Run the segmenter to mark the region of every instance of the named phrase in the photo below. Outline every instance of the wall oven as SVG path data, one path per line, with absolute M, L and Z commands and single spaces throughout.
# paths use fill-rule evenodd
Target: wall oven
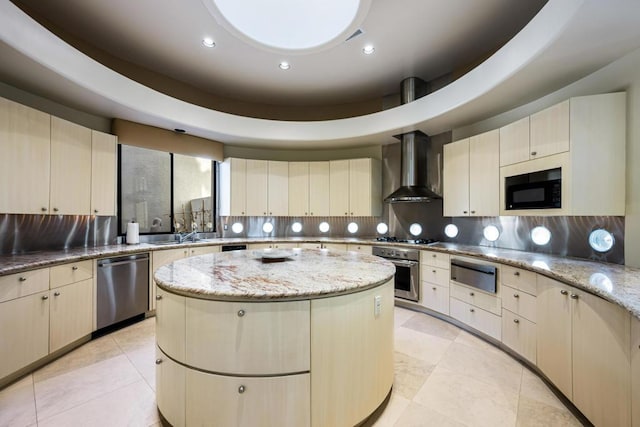
M 395 265 L 396 269 L 394 281 L 395 287 L 395 297 L 409 300 L 414 302 L 418 302 L 420 298 L 420 273 L 419 250 L 398 248 L 378 247 L 372 247 L 372 254 L 387 259 Z

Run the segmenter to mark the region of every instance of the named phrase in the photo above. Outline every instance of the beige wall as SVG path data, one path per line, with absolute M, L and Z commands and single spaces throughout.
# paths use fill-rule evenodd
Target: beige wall
M 640 49 L 602 68 L 596 72 L 538 100 L 486 120 L 453 130 L 453 141 L 497 128 L 573 96 L 578 96 L 619 91 L 627 91 L 627 117 L 626 186 L 625 249 L 625 263 L 629 266 L 640 267 L 640 72 Z

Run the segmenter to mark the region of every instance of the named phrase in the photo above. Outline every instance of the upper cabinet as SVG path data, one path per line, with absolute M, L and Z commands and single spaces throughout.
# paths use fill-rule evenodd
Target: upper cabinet
M 116 216 L 116 191 L 117 157 L 116 153 L 117 147 L 117 136 L 96 131 L 91 131 L 91 215 Z
M 377 216 L 381 214 L 382 201 L 381 196 L 381 189 L 380 160 L 367 158 L 363 159 L 337 160 L 330 162 L 330 216 Z
M 50 213 L 64 215 L 83 214 L 87 216 L 90 212 L 91 190 L 91 130 L 82 126 L 57 118 L 52 116 L 51 121 L 51 171 L 50 194 Z
M 82 126 L 60 119 L 5 99 L 0 98 L 0 154 L 2 158 L 11 159 L 0 171 L 0 213 L 75 215 L 115 215 L 116 185 L 116 137 L 91 130 Z
M 289 162 L 289 195 L 288 199 L 290 216 L 329 216 L 330 208 L 330 198 L 329 194 L 330 180 L 329 176 L 330 164 L 328 161 L 319 161 L 317 162 Z
M 0 158 L 5 159 L 4 163 L 0 170 L 0 213 L 7 213 L 40 214 L 49 212 L 50 147 L 51 128 L 50 124 L 51 116 L 47 114 L 0 97 Z
M 509 124 L 499 129 L 500 161 L 500 166 L 504 166 L 516 163 L 527 161 L 530 159 L 530 117 L 525 118 Z
M 443 208 L 444 216 L 498 216 L 499 205 L 499 132 L 495 130 L 448 144 L 444 146 L 444 203 Z
M 294 162 L 251 160 L 228 158 L 220 167 L 220 182 L 221 190 L 220 215 L 225 216 L 236 216 L 240 215 L 261 216 L 377 216 L 381 214 L 381 184 L 380 161 L 373 159 L 357 159 L 333 161 L 303 162 Z
M 530 116 L 530 158 L 533 159 L 569 151 L 570 147 L 570 101 L 567 100 Z M 582 126 L 584 123 L 575 123 Z

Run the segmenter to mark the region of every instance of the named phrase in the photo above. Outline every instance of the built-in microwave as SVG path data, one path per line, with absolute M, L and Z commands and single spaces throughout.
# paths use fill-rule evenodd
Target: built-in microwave
M 556 168 L 547 170 L 533 172 L 520 175 L 506 177 L 504 182 L 505 188 L 505 210 L 540 209 L 560 209 L 562 206 L 562 193 L 561 189 L 562 175 L 562 168 Z

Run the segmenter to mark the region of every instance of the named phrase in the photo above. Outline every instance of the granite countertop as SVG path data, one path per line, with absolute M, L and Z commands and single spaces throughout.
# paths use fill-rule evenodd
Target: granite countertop
M 315 242 L 405 247 L 442 252 L 454 255 L 474 257 L 533 271 L 558 280 L 602 297 L 625 308 L 640 320 L 640 268 L 636 268 L 594 261 L 506 249 L 448 243 L 441 243 L 426 245 L 380 242 L 370 239 L 305 237 L 307 238 L 232 238 L 210 239 L 188 244 L 162 245 L 153 244 L 127 245 L 118 245 L 40 252 L 31 254 L 9 255 L 0 256 L 0 276 L 81 260 L 98 258 L 158 250 L 214 245 L 248 243 L 295 242 Z
M 292 250 L 240 251 L 207 254 L 179 260 L 159 268 L 154 275 L 157 285 L 165 290 L 190 297 L 220 300 L 283 300 L 317 298 L 356 292 L 383 284 L 393 278 L 396 269 L 392 263 L 379 257 L 353 252 L 330 251 L 315 249 L 290 249 Z M 290 254 L 282 261 L 261 258 L 262 254 Z

